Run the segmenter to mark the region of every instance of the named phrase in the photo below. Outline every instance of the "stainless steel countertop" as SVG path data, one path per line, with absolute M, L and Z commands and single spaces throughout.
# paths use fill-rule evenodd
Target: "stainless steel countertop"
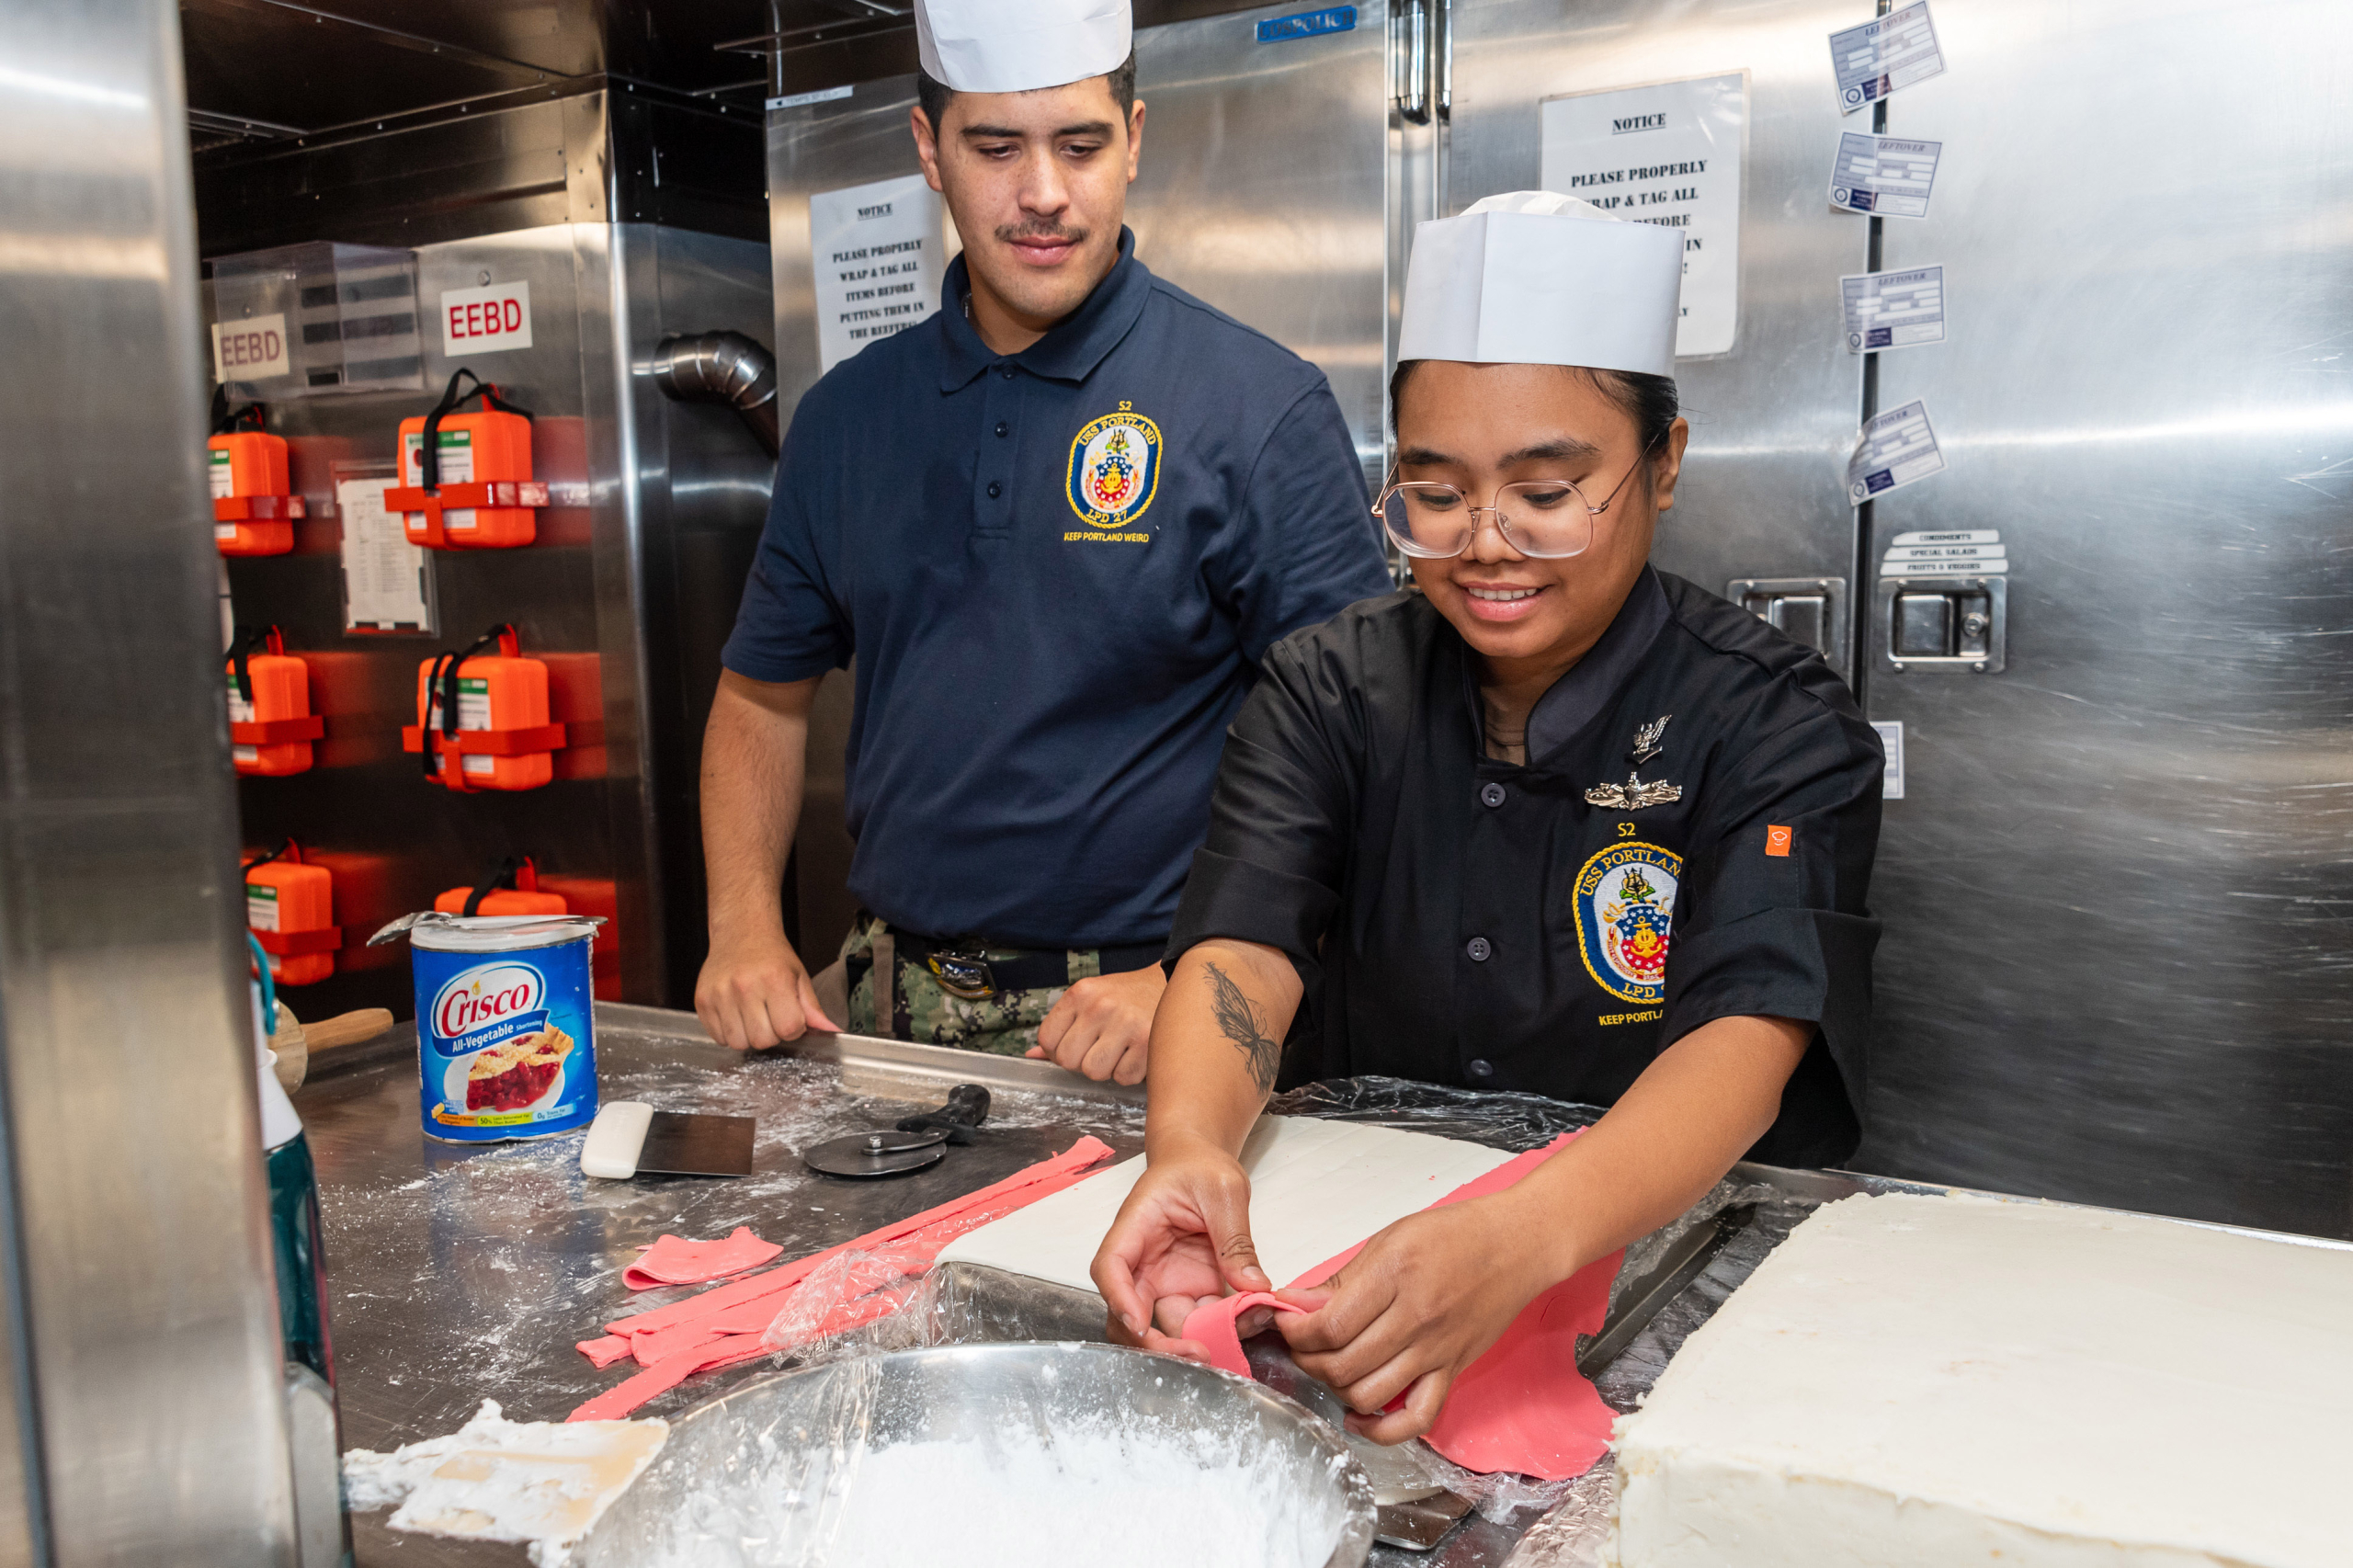
M 460 1147 L 428 1140 L 421 1133 L 413 1028 L 320 1062 L 295 1096 L 318 1166 L 344 1447 L 384 1449 L 456 1430 L 487 1397 L 514 1420 L 555 1420 L 636 1369 L 631 1363 L 598 1371 L 574 1347 L 612 1317 L 692 1294 L 692 1288 L 631 1292 L 620 1277 L 639 1248 L 665 1233 L 709 1239 L 745 1224 L 794 1256 L 835 1244 L 1009 1175 L 1093 1133 L 1125 1156 L 1142 1148 L 1142 1092 L 1092 1085 L 1045 1064 L 885 1040 L 817 1037 L 781 1051 L 746 1057 L 710 1043 L 690 1014 L 600 1004 L 596 1039 L 603 1098 L 757 1117 L 755 1175 L 745 1178 L 655 1177 L 616 1183 L 584 1177 L 577 1165 L 582 1131 L 535 1141 Z M 862 1182 L 818 1176 L 799 1163 L 801 1147 L 938 1105 L 956 1082 L 981 1082 L 992 1090 L 991 1135 L 913 1176 Z M 377 1513 L 353 1517 L 358 1562 L 433 1568 L 525 1564 L 524 1548 L 392 1532 Z M 769 1366 L 764 1361 L 698 1376 L 642 1412 L 672 1416 Z
M 862 1037 L 813 1036 L 780 1051 L 745 1057 L 710 1043 L 691 1014 L 599 1004 L 597 1034 L 602 1098 L 757 1117 L 754 1176 L 741 1179 L 657 1177 L 614 1183 L 584 1177 L 577 1165 L 583 1133 L 469 1147 L 426 1140 L 420 1129 L 414 1030 L 406 1025 L 372 1045 L 322 1058 L 296 1097 L 318 1166 L 344 1447 L 382 1449 L 454 1431 L 490 1398 L 513 1420 L 555 1420 L 637 1369 L 628 1363 L 598 1371 L 574 1347 L 615 1317 L 688 1296 L 695 1287 L 633 1293 L 620 1278 L 639 1249 L 664 1233 L 710 1239 L 745 1224 L 794 1256 L 848 1239 L 1006 1176 L 1093 1133 L 1124 1157 L 1142 1148 L 1143 1092 L 1091 1084 L 1042 1063 Z M 1757 1204 L 1756 1219 L 1596 1380 L 1605 1401 L 1631 1410 L 1674 1351 L 1814 1205 L 1885 1181 L 1740 1165 L 1692 1218 L 1736 1201 Z M 989 1138 L 910 1177 L 860 1182 L 818 1176 L 799 1163 L 801 1148 L 939 1104 L 958 1082 L 983 1083 L 993 1095 Z M 1380 1079 L 1369 1094 L 1284 1107 L 1529 1148 L 1597 1113 L 1528 1096 L 1423 1090 Z M 1544 1548 L 1532 1507 L 1493 1520 L 1472 1516 L 1427 1557 L 1377 1546 L 1374 1568 L 1475 1568 L 1585 1561 L 1588 1546 L 1558 1554 Z M 529 1561 L 523 1547 L 392 1532 L 380 1512 L 352 1519 L 359 1568 L 513 1568 Z M 672 1416 L 772 1368 L 763 1361 L 700 1375 L 645 1406 L 642 1414 Z M 1545 1523 L 1565 1538 L 1607 1508 L 1608 1468 L 1599 1467 Z M 1435 1114 L 1384 1103 L 1393 1089 L 1445 1101 Z

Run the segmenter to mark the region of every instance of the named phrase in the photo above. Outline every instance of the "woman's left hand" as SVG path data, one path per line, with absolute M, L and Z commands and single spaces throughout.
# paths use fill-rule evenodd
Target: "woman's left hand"
M 1377 1233 L 1328 1283 L 1312 1291 L 1286 1290 L 1283 1298 L 1314 1309 L 1305 1315 L 1281 1314 L 1276 1322 L 1301 1369 L 1333 1389 L 1350 1408 L 1349 1427 L 1383 1445 L 1400 1443 L 1428 1430 L 1454 1381 L 1500 1337 L 1522 1309 L 1557 1279 L 1539 1217 L 1507 1192 L 1410 1215 Z M 1393 1413 L 1380 1414 L 1402 1393 L 1405 1403 Z

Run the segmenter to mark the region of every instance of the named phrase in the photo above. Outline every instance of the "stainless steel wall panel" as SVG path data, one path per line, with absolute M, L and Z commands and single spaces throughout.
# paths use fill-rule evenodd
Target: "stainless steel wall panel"
M 1676 507 L 1660 521 L 1655 561 L 1720 595 L 1733 578 L 1849 576 L 1856 528 L 1841 483 L 1861 400 L 1861 359 L 1847 352 L 1841 334 L 1836 278 L 1865 269 L 1867 222 L 1829 210 L 1828 166 L 1842 123 L 1828 72 L 1827 34 L 1858 16 L 1850 0 L 1690 0 L 1666 6 L 1646 0 L 1452 0 L 1452 110 L 1446 151 L 1444 211 L 1457 213 L 1485 195 L 1538 187 L 1540 164 L 1539 105 L 1545 97 L 1746 70 L 1750 78 L 1737 338 L 1729 355 L 1678 360 L 1676 373 L 1692 433 Z
M 768 113 L 768 177 L 779 415 L 787 428 L 797 402 L 821 375 L 809 222 L 809 197 L 817 192 L 920 172 L 908 124 L 908 112 L 915 102 L 915 76 L 904 74 L 854 85 L 850 97 Z M 787 895 L 788 921 L 813 969 L 831 960 L 851 924 L 856 905 L 846 886 L 854 846 L 846 825 L 845 752 L 853 711 L 853 679 L 847 670 L 824 677 L 812 715 L 802 806 Z M 722 644 L 737 607 L 733 599 L 707 606 L 711 623 L 688 634 L 707 645 Z
M 849 97 L 769 112 L 767 119 L 767 169 L 779 417 L 789 423 L 791 410 L 821 374 L 809 222 L 809 198 L 813 194 L 857 184 L 921 173 L 907 119 L 915 100 L 915 77 L 906 74 L 855 84 Z
M 2353 1235 L 2353 949 L 2347 941 L 2353 720 L 2353 525 L 2344 457 L 2353 427 L 2339 358 L 2353 303 L 2353 132 L 2340 109 L 2353 51 L 2353 10 L 2313 0 L 2237 6 L 1977 0 L 1937 8 L 1948 74 L 1890 99 L 1889 133 L 1945 143 L 1929 218 L 1885 223 L 1886 267 L 1944 263 L 1953 306 L 1950 342 L 1882 356 L 1881 407 L 1925 399 L 1951 467 L 1878 502 L 1873 554 L 1903 530 L 1998 528 L 2011 560 L 2006 672 L 1891 667 L 1876 625 L 1868 679 L 1872 716 L 1905 724 L 1907 798 L 1890 802 L 1873 900 L 1883 919 L 1867 1167 L 2092 1202 L 2336 1235 Z M 2097 172 L 2059 177 L 2052 160 L 2072 148 Z
M 1145 28 L 1137 34 L 1138 95 L 1147 105 L 1142 162 L 1127 207 L 1141 256 L 1155 273 L 1289 347 L 1325 371 L 1372 482 L 1379 482 L 1384 457 L 1386 301 L 1384 293 L 1385 5 L 1359 4 L 1354 29 L 1262 43 L 1256 37 L 1259 20 L 1299 11 L 1296 4 Z
M 5 1051 L 7 1259 L 0 1410 L 0 1560 L 74 1567 L 153 1562 L 290 1564 L 292 1519 L 278 1321 L 255 1101 L 255 1067 L 206 512 L 193 222 L 175 8 L 136 0 L 88 0 L 85 5 L 0 5 L 0 313 L 11 349 L 0 379 L 0 466 L 9 494 L 0 530 L 0 1051 Z
M 628 978 L 631 993 L 688 1003 L 705 948 L 699 808 L 699 742 L 719 671 L 711 628 L 730 623 L 767 510 L 772 464 L 728 410 L 676 403 L 660 392 L 651 369 L 663 338 L 730 327 L 765 338 L 773 328 L 766 247 L 715 235 L 636 223 L 602 229 L 613 254 L 599 363 L 585 367 L 592 466 L 631 478 L 597 514 L 597 590 L 608 735 L 625 730 L 633 739 L 627 756 L 616 750 L 609 802 L 614 844 L 649 871 L 624 884 L 623 921 L 660 937 L 636 953 Z

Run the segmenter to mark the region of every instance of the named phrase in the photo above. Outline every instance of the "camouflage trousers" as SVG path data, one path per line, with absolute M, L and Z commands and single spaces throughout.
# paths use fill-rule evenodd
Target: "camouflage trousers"
M 839 954 L 851 980 L 847 988 L 847 1017 L 840 1021 L 851 1031 L 1018 1057 L 1038 1044 L 1038 1028 L 1070 983 L 1100 973 L 1100 954 L 1091 950 L 1070 950 L 1066 983 L 1058 986 L 1005 990 L 974 1001 L 949 994 L 925 963 L 900 954 L 890 926 L 878 917 L 867 916 L 854 923 Z M 1009 950 L 983 949 L 984 957 L 1000 963 L 1017 956 Z M 889 1016 L 883 1016 L 877 992 L 888 996 Z

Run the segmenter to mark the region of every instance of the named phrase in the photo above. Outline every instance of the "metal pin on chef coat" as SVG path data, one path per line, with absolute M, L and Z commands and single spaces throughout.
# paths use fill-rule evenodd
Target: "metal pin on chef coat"
M 1638 768 L 1662 754 L 1661 741 L 1671 713 L 1638 726 L 1630 756 L 1633 766 L 1624 785 L 1602 784 L 1587 789 L 1585 799 L 1593 805 L 1629 812 L 1679 801 L 1683 790 L 1679 785 L 1659 781 L 1642 781 Z

